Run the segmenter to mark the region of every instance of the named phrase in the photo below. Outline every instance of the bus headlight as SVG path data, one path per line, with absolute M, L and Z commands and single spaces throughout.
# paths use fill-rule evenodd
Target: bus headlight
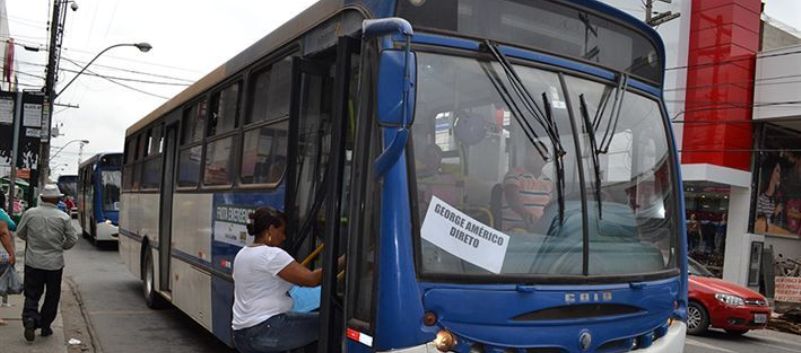
M 441 352 L 448 352 L 452 350 L 455 346 L 457 342 L 456 338 L 453 334 L 446 330 L 440 330 L 437 334 L 435 339 L 433 342 L 436 348 Z

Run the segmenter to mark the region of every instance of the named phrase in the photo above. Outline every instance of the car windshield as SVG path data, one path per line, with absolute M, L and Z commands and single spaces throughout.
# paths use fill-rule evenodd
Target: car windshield
M 611 135 L 611 148 L 604 154 L 589 147 L 589 133 L 573 134 L 575 130 L 588 131 L 579 112 L 577 95 L 584 95 L 584 106 L 593 116 L 606 91 L 617 87 L 521 65 L 507 67 L 496 61 L 419 52 L 417 56 L 418 77 L 415 118 L 412 130 L 413 160 L 420 259 L 423 272 L 428 274 L 529 276 L 534 275 L 609 275 L 655 273 L 675 268 L 675 221 L 670 221 L 674 202 L 667 139 L 658 102 L 629 92 L 615 124 L 606 132 L 608 113 L 599 115 L 603 126 L 594 135 Z M 596 178 L 602 179 L 600 193 L 594 192 L 593 185 Z M 600 169 L 596 174 L 592 156 L 598 156 Z M 589 219 L 585 238 L 584 215 Z M 589 251 L 585 261 L 585 246 Z
M 101 172 L 102 186 L 101 184 L 102 192 L 103 207 L 104 211 L 119 211 L 120 192 L 121 184 L 121 170 L 105 170 Z

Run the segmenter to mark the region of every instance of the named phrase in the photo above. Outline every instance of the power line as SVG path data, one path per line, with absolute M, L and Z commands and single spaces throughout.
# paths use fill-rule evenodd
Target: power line
M 124 72 L 127 72 L 142 75 L 166 79 L 185 82 L 187 86 L 195 82 L 196 81 L 176 77 L 167 75 L 145 72 L 121 68 L 112 66 L 97 64 L 93 64 L 93 67 L 100 67 L 112 69 Z M 62 56 L 62 59 L 69 61 L 77 66 L 82 67 L 85 63 Z M 28 65 L 43 67 L 47 66 L 43 64 L 24 61 L 17 61 L 18 63 L 22 63 Z M 62 69 L 59 71 L 67 71 L 69 70 Z M 168 84 L 175 84 L 173 83 L 165 83 Z
M 704 149 L 682 150 L 680 148 L 679 152 L 686 153 L 711 153 L 715 152 L 734 153 L 759 152 L 801 152 L 801 149 Z
M 92 76 L 123 81 L 151 84 L 177 86 L 187 87 L 190 84 L 159 81 L 145 80 L 135 79 L 131 78 L 119 77 L 107 75 L 98 74 L 88 70 L 84 72 L 84 74 Z M 79 71 L 61 68 L 60 71 L 68 72 L 77 74 Z M 63 57 L 61 58 L 75 65 L 80 67 L 79 64 L 67 58 Z
M 12 23 L 12 22 L 18 25 L 26 26 L 28 27 L 40 29 L 44 29 L 48 28 L 44 25 L 40 24 L 35 24 L 22 22 L 16 21 L 12 19 L 9 18 L 9 22 Z
M 751 104 L 742 104 L 739 102 L 724 101 L 720 102 L 716 102 L 704 99 L 689 100 L 683 99 L 676 99 L 674 100 L 664 100 L 664 102 L 669 103 L 690 103 L 695 104 L 701 106 L 709 107 L 723 105 L 728 105 L 738 107 L 749 107 L 747 108 L 756 107 L 779 106 L 793 106 L 798 105 L 800 101 L 762 101 L 754 102 Z
M 44 80 L 45 78 L 45 77 L 18 70 L 10 70 L 15 73 L 20 74 L 27 76 L 33 77 Z
M 188 69 L 185 67 L 174 66 L 156 63 L 111 55 L 104 55 L 104 57 L 146 65 L 182 71 L 191 73 L 202 74 L 200 71 Z M 0 38 L 11 39 L 13 38 L 17 42 L 41 48 L 40 51 L 48 52 L 49 50 L 46 45 L 41 42 L 47 39 L 42 37 L 36 37 L 15 35 L 13 36 L 0 36 Z M 82 53 L 82 54 L 93 55 L 97 53 L 91 51 L 66 47 L 62 46 L 61 50 L 69 52 Z M 17 38 L 28 38 L 21 41 Z M 192 80 L 179 79 L 193 82 Z M 30 42 L 28 39 L 35 40 Z
M 114 79 L 101 75 L 95 73 L 90 70 L 86 70 L 85 73 L 89 72 L 87 73 L 95 74 L 99 77 L 118 85 L 143 94 L 159 98 L 165 99 L 165 100 L 170 98 L 168 97 L 162 96 L 157 94 L 142 90 L 122 83 L 117 81 Z
M 753 56 L 749 56 L 741 58 L 731 59 L 723 61 L 712 62 L 703 64 L 696 64 L 680 66 L 670 67 L 665 69 L 665 71 L 679 70 L 680 69 L 697 68 L 715 66 L 726 63 L 731 63 L 741 61 L 750 60 L 758 58 L 763 58 L 783 56 L 801 53 L 801 50 L 795 50 L 797 51 L 783 52 L 785 53 L 764 54 L 762 55 L 756 54 Z
M 12 19 L 16 21 L 26 22 L 39 24 L 43 26 L 43 27 L 47 27 L 46 23 L 42 23 L 40 20 L 36 19 L 37 20 L 17 16 L 13 16 L 9 15 L 7 17 L 8 19 Z
M 780 76 L 773 77 L 739 81 L 726 82 L 718 84 L 712 84 L 693 86 L 676 87 L 668 89 L 662 90 L 665 92 L 677 91 L 681 91 L 689 89 L 694 89 L 715 87 L 725 85 L 745 84 L 749 84 L 753 83 L 755 87 L 756 86 L 779 85 L 784 84 L 797 83 L 801 83 L 801 80 L 786 81 L 778 82 L 763 82 L 766 81 L 770 81 L 787 79 L 801 77 L 801 74 L 796 74 L 792 75 Z
M 170 69 L 179 70 L 184 72 L 201 73 L 195 70 L 190 70 L 184 67 L 172 66 L 170 65 L 160 64 L 139 60 L 111 55 L 104 55 L 104 57 L 112 58 L 118 60 L 132 62 L 140 64 L 166 68 Z M 95 53 L 89 51 L 65 47 L 61 49 L 68 52 L 74 52 L 86 54 L 90 55 L 94 55 Z
M 138 74 L 150 76 L 155 77 L 187 82 L 188 83 L 193 83 L 196 81 L 194 80 L 187 79 L 166 75 L 139 71 L 117 67 L 108 65 L 98 64 L 93 64 L 93 66 L 107 68 L 120 71 Z M 61 56 L 65 59 L 70 60 L 74 63 L 78 63 L 83 66 L 85 63 L 78 60 L 74 60 Z

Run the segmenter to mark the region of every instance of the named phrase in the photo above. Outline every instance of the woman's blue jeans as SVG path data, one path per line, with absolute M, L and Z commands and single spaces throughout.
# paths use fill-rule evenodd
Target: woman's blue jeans
M 240 353 L 276 353 L 289 351 L 306 346 L 318 339 L 319 331 L 319 313 L 304 313 L 288 312 L 288 313 L 276 315 L 257 325 L 233 332 L 234 345 Z

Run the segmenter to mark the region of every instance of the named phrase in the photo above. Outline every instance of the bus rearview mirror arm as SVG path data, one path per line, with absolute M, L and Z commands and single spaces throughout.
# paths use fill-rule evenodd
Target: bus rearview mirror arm
M 390 144 L 376 159 L 373 165 L 375 178 L 380 178 L 390 169 L 401 156 L 409 138 L 409 129 L 414 101 L 413 97 L 415 62 L 411 49 L 411 38 L 413 34 L 413 28 L 409 22 L 401 18 L 384 18 L 386 19 L 365 20 L 361 26 L 364 40 L 377 37 L 384 37 L 382 50 L 379 59 L 379 70 L 377 94 L 377 118 L 381 124 L 398 126 L 399 128 Z M 392 35 L 404 36 L 405 44 L 402 51 L 393 49 Z M 402 83 L 397 86 L 397 80 Z

